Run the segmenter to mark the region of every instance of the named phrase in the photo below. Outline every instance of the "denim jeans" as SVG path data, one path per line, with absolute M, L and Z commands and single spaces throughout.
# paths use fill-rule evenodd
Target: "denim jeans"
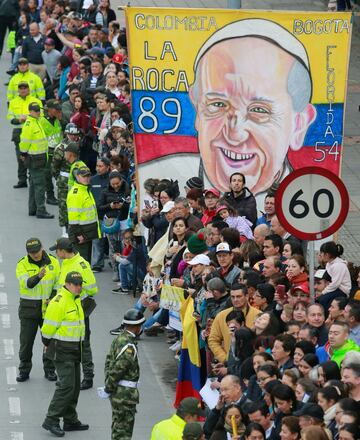
M 159 318 L 160 318 L 162 311 L 162 309 L 160 308 L 150 317 L 147 319 L 143 326 L 143 330 L 144 329 L 150 328 L 156 321 L 157 323 Z M 140 298 L 135 305 L 135 308 L 139 310 L 143 313 L 145 312 L 146 308 L 142 303 Z
M 130 289 L 132 287 L 133 273 L 133 267 L 132 263 L 126 264 L 119 263 L 118 265 L 120 282 L 121 282 L 121 287 L 126 289 Z

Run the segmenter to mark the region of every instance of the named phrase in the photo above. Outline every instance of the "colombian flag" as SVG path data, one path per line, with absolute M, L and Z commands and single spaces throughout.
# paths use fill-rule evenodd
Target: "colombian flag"
M 193 315 L 194 309 L 194 300 L 190 295 L 183 303 L 181 307 L 180 314 L 183 330 L 183 335 L 180 362 L 178 373 L 178 380 L 176 388 L 176 397 L 174 406 L 177 408 L 181 400 L 186 397 L 194 397 L 201 401 L 201 398 L 199 394 L 201 387 L 201 362 L 196 321 Z

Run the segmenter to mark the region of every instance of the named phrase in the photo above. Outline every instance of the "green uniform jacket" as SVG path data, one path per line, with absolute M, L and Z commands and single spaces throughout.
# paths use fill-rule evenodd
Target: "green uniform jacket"
M 50 302 L 46 311 L 41 331 L 44 344 L 48 347 L 47 352 L 47 357 L 56 361 L 81 361 L 81 341 L 84 339 L 85 333 L 84 315 L 79 295 L 76 297 L 63 286 L 54 298 Z
M 122 330 L 116 339 L 114 339 L 111 345 L 110 351 L 106 358 L 105 367 L 105 390 L 110 394 L 113 402 L 133 405 L 139 403 L 139 396 L 138 389 L 119 385 L 119 381 L 124 380 L 134 382 L 138 382 L 140 373 L 139 368 L 137 352 L 137 346 L 135 336 L 126 330 Z
M 331 360 L 336 362 L 340 369 L 343 360 L 345 356 L 349 351 L 353 351 L 360 352 L 360 348 L 353 340 L 349 339 L 348 339 L 345 344 L 341 347 L 337 349 L 334 349 L 331 358 Z

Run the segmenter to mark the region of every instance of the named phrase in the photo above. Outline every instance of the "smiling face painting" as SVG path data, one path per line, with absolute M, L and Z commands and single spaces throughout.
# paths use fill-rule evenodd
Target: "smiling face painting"
M 296 151 L 302 147 L 307 129 L 316 117 L 316 110 L 309 102 L 311 89 L 309 73 L 297 58 L 267 39 L 250 36 L 224 40 L 215 44 L 203 54 L 197 65 L 195 81 L 190 90 L 190 96 L 197 113 L 195 125 L 198 132 L 198 143 L 206 174 L 214 186 L 224 191 L 229 189 L 229 176 L 237 170 L 245 175 L 248 188 L 255 194 L 266 191 L 273 183 L 281 177 L 289 148 Z M 308 97 L 304 93 L 304 87 L 310 89 L 307 93 Z

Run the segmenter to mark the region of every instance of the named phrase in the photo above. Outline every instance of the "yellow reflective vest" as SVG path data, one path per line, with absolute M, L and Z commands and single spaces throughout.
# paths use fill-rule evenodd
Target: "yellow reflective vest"
M 72 242 L 77 242 L 77 236 L 83 235 L 86 241 L 98 238 L 100 237 L 100 231 L 97 211 L 95 201 L 91 192 L 90 186 L 81 184 L 76 182 L 68 193 L 67 198 L 68 219 L 69 227 L 69 237 Z
M 29 95 L 24 98 L 18 96 L 11 101 L 9 105 L 7 116 L 8 120 L 16 119 L 23 115 L 29 115 L 29 111 L 28 107 L 30 103 L 37 103 L 42 109 L 42 102 L 35 97 Z M 24 125 L 24 121 L 23 123 L 16 124 L 16 128 L 20 128 Z
M 183 431 L 186 424 L 185 420 L 175 414 L 170 418 L 162 421 L 156 424 L 153 428 L 151 436 L 151 440 L 182 440 L 183 436 Z
M 44 131 L 47 137 L 48 144 L 48 148 L 54 150 L 57 145 L 61 142 L 63 138 L 62 129 L 61 125 L 58 119 L 55 119 L 53 123 L 50 119 L 51 118 L 41 117 L 40 121 L 44 129 Z
M 81 294 L 81 299 L 82 299 L 88 296 L 94 296 L 98 292 L 98 288 L 96 283 L 96 279 L 94 274 L 89 263 L 77 252 L 73 257 L 69 258 L 63 260 L 61 267 L 59 276 L 58 281 L 59 288 L 64 285 L 66 276 L 69 272 L 74 271 L 78 272 L 82 275 L 83 281 L 82 289 Z
M 23 73 L 19 72 L 14 75 L 11 79 L 8 86 L 7 95 L 7 101 L 9 102 L 18 96 L 18 84 L 21 82 L 27 82 L 29 85 L 30 95 L 37 98 L 42 101 L 46 100 L 45 99 L 45 91 L 44 86 L 40 77 L 34 73 L 28 70 L 27 72 Z
M 58 279 L 60 272 L 60 266 L 58 260 L 51 255 L 47 255 L 50 259 L 50 264 L 46 265 L 46 269 L 45 276 L 32 288 L 27 287 L 27 282 L 30 277 L 37 275 L 40 271 L 40 267 L 31 260 L 28 255 L 19 261 L 16 267 L 16 276 L 19 282 L 20 298 L 30 300 L 45 300 L 50 298 L 52 292 L 56 287 L 58 283 Z
M 47 138 L 41 123 L 40 118 L 35 118 L 29 115 L 23 126 L 20 137 L 20 143 L 19 145 L 21 153 L 26 153 L 30 156 L 38 156 L 45 155 L 47 158 L 48 147 L 48 143 Z
M 64 287 L 59 289 L 57 294 L 49 303 L 45 315 L 43 324 L 41 329 L 42 337 L 46 339 L 54 339 L 60 341 L 77 343 L 84 339 L 85 333 L 84 315 L 79 296 L 76 296 Z

